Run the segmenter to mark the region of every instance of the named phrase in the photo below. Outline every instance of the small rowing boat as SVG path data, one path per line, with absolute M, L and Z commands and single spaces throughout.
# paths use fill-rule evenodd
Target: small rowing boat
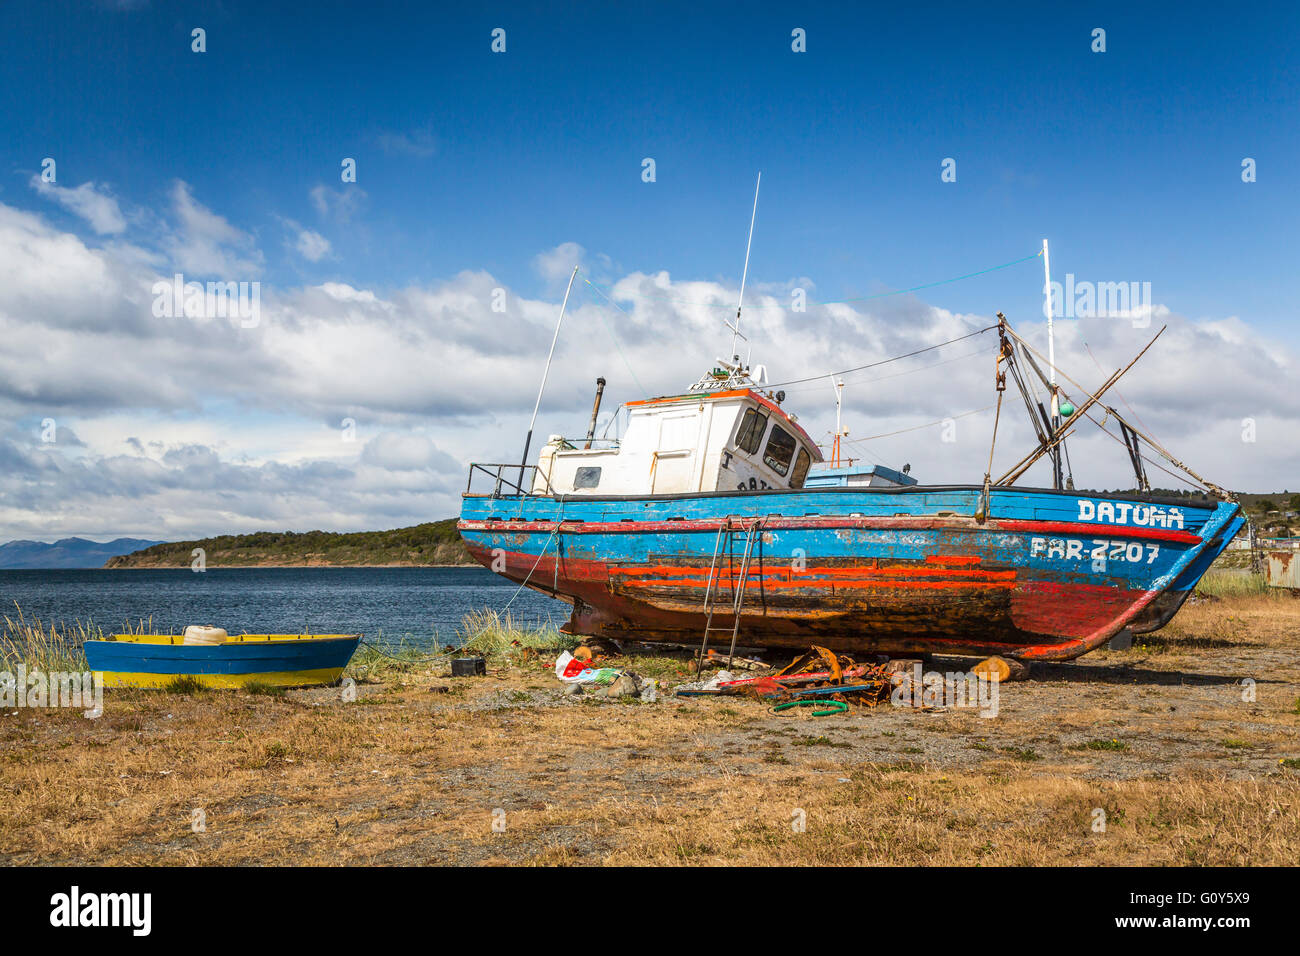
M 285 687 L 336 683 L 359 644 L 361 634 L 333 634 L 317 635 L 269 634 L 226 635 L 218 629 L 201 629 L 219 632 L 219 638 L 196 638 L 183 635 L 152 635 L 114 634 L 103 640 L 85 642 L 85 651 L 90 670 L 103 673 L 105 687 L 164 687 L 179 679 L 190 678 L 209 688 L 234 688 L 256 683 Z

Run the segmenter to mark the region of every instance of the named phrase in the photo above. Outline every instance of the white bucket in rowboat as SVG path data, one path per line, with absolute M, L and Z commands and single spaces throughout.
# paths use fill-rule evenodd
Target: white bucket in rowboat
M 227 640 L 228 634 L 224 629 L 208 625 L 190 625 L 185 628 L 183 636 L 183 645 L 217 645 L 222 644 Z

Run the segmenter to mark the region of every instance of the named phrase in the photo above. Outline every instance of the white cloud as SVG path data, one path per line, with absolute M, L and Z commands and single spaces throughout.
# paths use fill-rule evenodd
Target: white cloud
M 74 188 L 67 188 L 46 182 L 38 175 L 33 175 L 29 183 L 39 194 L 60 204 L 89 223 L 96 233 L 103 235 L 112 235 L 124 232 L 127 224 L 117 200 L 106 189 L 91 181 Z
M 170 242 L 170 253 L 176 266 L 184 272 L 200 276 L 248 279 L 260 274 L 264 258 L 254 245 L 252 237 L 197 201 L 187 183 L 177 180 L 171 189 L 172 211 L 178 226 Z
M 393 432 L 384 432 L 367 442 L 361 456 L 362 462 L 397 471 L 426 470 L 441 470 L 458 473 L 460 467 L 458 462 L 450 456 L 438 450 L 433 441 L 424 435 Z
M 492 311 L 493 291 L 504 284 L 489 273 L 469 271 L 428 283 L 387 290 L 332 281 L 302 288 L 263 288 L 261 324 L 246 330 L 236 321 L 152 316 L 150 285 L 179 266 L 122 241 L 97 250 L 35 215 L 0 206 L 0 420 L 22 424 L 0 435 L 0 538 L 95 533 L 164 537 L 261 527 L 383 527 L 454 514 L 467 460 L 509 461 L 518 455 L 558 308 L 558 295 L 534 300 L 507 290 L 505 313 Z M 1243 490 L 1275 490 L 1300 484 L 1300 396 L 1283 385 L 1296 379 L 1295 353 L 1234 318 L 1200 322 L 1168 314 L 1169 331 L 1107 399 L 1124 415 L 1132 405 L 1144 426 L 1206 477 Z M 603 421 L 622 400 L 681 391 L 731 344 L 723 323 L 735 307 L 735 285 L 635 272 L 617 277 L 611 289 L 623 312 L 577 284 L 538 421 L 538 434 L 583 432 L 597 374 L 609 378 Z M 854 444 L 850 453 L 912 470 L 924 482 L 979 483 L 987 461 L 992 414 L 961 415 L 993 403 L 993 335 L 988 333 L 905 360 L 847 375 L 845 421 Z M 746 331 L 773 384 L 869 363 L 955 338 L 992 321 L 988 316 L 956 314 L 904 296 L 858 305 L 815 305 L 793 314 L 788 290 L 769 284 L 746 296 Z M 1091 389 L 1133 356 L 1156 329 L 1111 319 L 1057 322 L 1059 366 Z M 1070 444 L 1076 479 L 1082 487 L 1130 487 L 1125 451 L 1087 424 Z M 824 378 L 784 386 L 788 407 L 816 439 L 825 439 L 835 417 L 832 388 Z M 994 468 L 1010 464 L 1034 443 L 1014 390 L 1005 399 Z M 225 247 L 244 233 L 185 194 L 190 232 Z M 40 449 L 35 424 L 47 416 L 74 431 L 85 447 Z M 582 250 L 560 246 L 538 258 L 543 274 L 562 276 Z M 938 427 L 892 433 L 946 417 L 956 421 L 956 442 L 943 442 Z M 1018 330 L 1045 351 L 1043 322 L 1027 320 Z M 1243 420 L 1255 420 L 1256 442 L 1242 442 Z M 355 442 L 341 438 L 343 419 L 355 421 Z
M 357 185 L 346 186 L 336 190 L 319 184 L 309 192 L 309 197 L 320 218 L 334 221 L 342 224 L 350 222 L 363 208 L 368 197 L 366 192 Z
M 310 230 L 302 230 L 298 235 L 296 245 L 298 251 L 307 261 L 317 262 L 331 253 L 331 247 L 329 241 L 319 234 Z
M 291 219 L 281 219 L 291 235 L 289 244 L 300 256 L 311 262 L 318 262 L 330 255 L 332 249 L 330 241 L 319 233 L 303 227 L 297 222 Z
M 565 242 L 549 250 L 539 254 L 533 258 L 533 266 L 538 275 L 551 283 L 566 282 L 574 267 L 581 265 L 585 252 L 582 246 L 574 242 Z
M 429 129 L 421 129 L 410 132 L 384 131 L 378 134 L 377 139 L 381 149 L 389 155 L 406 155 L 422 158 L 432 157 L 437 152 L 437 142 Z

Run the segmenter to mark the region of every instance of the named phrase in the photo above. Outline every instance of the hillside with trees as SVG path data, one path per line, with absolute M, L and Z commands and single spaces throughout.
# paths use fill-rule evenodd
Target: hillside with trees
M 475 564 L 456 529 L 456 518 L 385 531 L 342 533 L 317 531 L 301 532 L 264 532 L 164 543 L 110 559 L 103 567 L 112 569 L 141 568 L 183 568 L 192 566 L 194 548 L 203 548 L 206 567 L 401 566 L 439 566 Z

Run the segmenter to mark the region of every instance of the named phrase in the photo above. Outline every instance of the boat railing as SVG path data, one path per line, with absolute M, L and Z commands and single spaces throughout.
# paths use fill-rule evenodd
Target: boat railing
M 481 473 L 493 482 L 491 497 L 500 497 L 508 495 L 532 496 L 539 470 L 537 465 L 521 465 L 517 463 L 471 463 L 465 494 L 472 494 L 476 473 Z M 546 476 L 546 495 L 552 493 L 548 476 Z M 523 481 L 528 478 L 526 487 Z
M 621 446 L 621 439 L 615 438 L 596 438 L 588 439 L 584 437 L 575 439 L 565 438 L 560 439 L 559 448 L 560 452 L 577 451 L 618 451 Z

